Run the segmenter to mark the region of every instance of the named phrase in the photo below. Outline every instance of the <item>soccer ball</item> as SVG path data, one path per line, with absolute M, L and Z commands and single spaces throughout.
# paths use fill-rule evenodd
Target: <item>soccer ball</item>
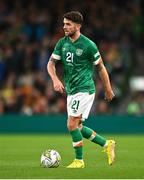
M 51 168 L 55 168 L 59 166 L 61 158 L 60 154 L 55 150 L 48 149 L 47 151 L 46 149 L 46 151 L 42 153 L 41 158 L 41 165 L 44 167 Z

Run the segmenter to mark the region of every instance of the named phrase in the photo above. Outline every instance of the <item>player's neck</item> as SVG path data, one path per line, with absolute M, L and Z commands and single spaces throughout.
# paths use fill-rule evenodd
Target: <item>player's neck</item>
M 74 42 L 79 38 L 81 34 L 80 31 L 78 31 L 72 36 L 68 38 L 70 38 L 72 42 Z

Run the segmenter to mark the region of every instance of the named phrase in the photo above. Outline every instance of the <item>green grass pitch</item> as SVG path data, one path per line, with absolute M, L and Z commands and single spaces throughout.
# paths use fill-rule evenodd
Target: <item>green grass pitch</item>
M 144 135 L 103 135 L 107 138 L 114 137 L 117 143 L 116 150 L 116 160 L 114 166 L 108 166 L 106 154 L 101 152 L 102 148 L 95 144 L 88 141 L 89 140 L 84 140 L 84 159 L 86 164 L 86 168 L 82 169 L 66 169 L 66 165 L 68 165 L 72 161 L 74 157 L 74 153 L 72 148 L 71 139 L 69 135 L 22 135 L 18 134 L 16 135 L 0 135 L 0 179 L 10 178 L 13 179 L 17 178 L 22 179 L 86 179 L 114 179 L 127 179 L 144 178 Z M 60 154 L 62 158 L 61 165 L 57 168 L 42 168 L 40 165 L 40 156 L 44 149 L 56 149 Z

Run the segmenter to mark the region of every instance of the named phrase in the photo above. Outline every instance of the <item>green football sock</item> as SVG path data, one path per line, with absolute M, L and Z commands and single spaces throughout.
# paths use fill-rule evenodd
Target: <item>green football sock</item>
M 83 159 L 83 138 L 80 130 L 78 128 L 72 131 L 70 131 L 70 133 L 72 137 L 73 142 L 73 146 L 75 150 L 76 159 Z
M 81 131 L 82 134 L 84 138 L 88 139 L 95 143 L 101 145 L 99 146 L 104 146 L 106 142 L 106 139 L 101 136 L 91 129 L 85 126 L 84 125 Z

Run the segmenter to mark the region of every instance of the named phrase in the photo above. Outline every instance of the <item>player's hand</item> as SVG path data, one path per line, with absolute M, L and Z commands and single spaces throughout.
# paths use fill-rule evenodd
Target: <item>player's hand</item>
M 56 78 L 53 82 L 54 90 L 59 92 L 62 93 L 64 92 L 64 87 L 62 83 L 59 79 Z
M 113 91 L 111 90 L 109 90 L 105 92 L 105 100 L 109 101 L 108 102 L 112 101 L 112 99 L 113 99 L 115 95 Z

